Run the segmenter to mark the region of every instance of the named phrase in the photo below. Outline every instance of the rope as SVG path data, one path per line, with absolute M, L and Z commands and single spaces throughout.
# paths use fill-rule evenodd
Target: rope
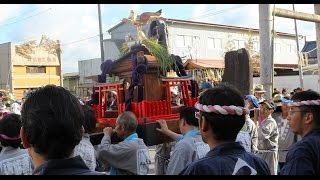
M 249 109 L 244 107 L 236 106 L 232 105 L 230 106 L 210 105 L 203 105 L 198 102 L 194 104 L 195 108 L 201 111 L 206 112 L 213 112 L 217 114 L 228 115 L 237 115 L 239 116 L 249 114 Z
M 288 106 L 315 106 L 320 105 L 320 99 L 316 100 L 309 100 L 305 101 L 295 102 L 288 103 Z
M 7 140 L 19 140 L 20 138 L 20 136 L 14 137 L 10 137 L 4 134 L 0 134 L 0 139 Z

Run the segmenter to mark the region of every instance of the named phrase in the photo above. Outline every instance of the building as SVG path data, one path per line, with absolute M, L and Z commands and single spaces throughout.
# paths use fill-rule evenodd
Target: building
M 41 41 L 39 45 L 35 45 L 35 41 L 31 42 L 32 41 L 19 45 L 14 44 L 10 42 L 6 43 L 0 44 L 0 89 L 9 89 L 14 95 L 15 99 L 21 99 L 23 96 L 23 92 L 31 89 L 36 88 L 50 84 L 61 85 L 60 81 L 61 71 L 60 61 L 56 52 L 56 49 L 53 49 L 49 46 L 47 46 Z
M 200 59 L 219 60 L 223 60 L 225 52 L 238 49 L 243 48 L 250 43 L 253 50 L 258 52 L 260 51 L 259 42 L 259 30 L 250 28 L 231 26 L 225 25 L 191 21 L 172 19 L 166 19 L 163 23 L 165 24 L 165 28 L 167 39 L 167 45 L 169 53 L 178 55 L 186 59 Z M 296 42 L 295 35 L 281 32 L 277 32 L 275 37 L 274 50 L 274 64 L 297 64 L 298 60 L 296 50 Z M 136 28 L 133 25 L 121 22 L 107 31 L 111 34 L 111 39 L 118 40 L 124 39 L 129 33 L 132 37 L 137 38 Z M 142 27 L 145 34 L 150 36 L 152 30 L 156 25 L 152 23 Z M 117 53 L 116 46 L 110 47 L 106 47 L 104 48 Z M 286 68 L 292 69 L 295 67 L 287 66 L 283 66 Z M 302 35 L 298 37 L 304 42 Z M 117 59 L 117 55 L 116 55 L 112 58 Z M 105 53 L 107 57 L 109 53 Z
M 79 88 L 78 90 L 79 84 L 79 73 L 77 72 L 75 73 L 67 73 L 63 74 L 63 87 L 71 92 L 75 94 L 78 94 Z
M 304 46 L 302 50 L 301 51 L 304 56 L 304 58 L 308 60 L 308 64 L 316 64 L 317 62 L 317 46 L 316 41 L 306 41 Z
M 94 59 L 82 60 L 78 61 L 79 81 L 79 88 L 78 95 L 83 98 L 83 97 L 90 96 L 92 92 L 92 89 L 96 81 L 97 75 L 101 74 L 100 66 L 101 64 L 101 58 L 96 58 Z

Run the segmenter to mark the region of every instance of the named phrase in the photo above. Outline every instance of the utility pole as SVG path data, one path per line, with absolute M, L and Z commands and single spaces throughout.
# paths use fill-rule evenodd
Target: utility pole
M 295 30 L 296 40 L 297 53 L 298 61 L 299 73 L 300 83 L 300 87 L 303 88 L 304 88 L 303 81 L 303 76 L 302 65 L 302 61 L 300 57 L 299 46 L 299 42 L 297 28 L 296 19 L 294 19 Z M 295 13 L 295 7 L 293 3 L 293 10 Z
M 56 52 L 60 65 L 60 86 L 63 87 L 63 71 L 61 53 L 61 47 L 60 40 L 57 40 L 56 43 Z M 50 76 L 50 73 L 49 74 Z
M 316 47 L 320 47 L 320 22 L 316 23 L 315 22 L 316 28 Z M 320 50 L 319 48 L 315 49 L 317 50 L 317 54 L 318 68 L 318 90 L 320 93 Z M 316 15 L 320 15 L 320 4 L 314 4 L 314 10 Z
M 104 60 L 104 55 L 103 40 L 103 34 L 102 30 L 101 15 L 100 4 L 98 4 L 98 10 L 99 24 L 100 40 L 101 57 L 101 61 L 103 64 Z
M 271 55 L 273 54 L 272 50 L 271 37 L 271 29 L 272 15 L 271 11 L 270 6 L 269 4 L 259 4 L 259 23 L 260 45 L 260 62 L 261 60 L 260 67 L 260 83 L 265 87 L 263 88 L 267 91 L 266 94 L 266 99 L 271 99 L 272 90 L 272 86 L 273 82 L 272 83 L 273 65 L 273 61 Z

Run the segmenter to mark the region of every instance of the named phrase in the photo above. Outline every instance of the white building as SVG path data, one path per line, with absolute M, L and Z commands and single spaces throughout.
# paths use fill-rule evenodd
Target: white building
M 78 95 L 81 97 L 90 96 L 90 91 L 92 91 L 92 88 L 95 82 L 94 80 L 97 76 L 97 75 L 101 74 L 100 66 L 101 64 L 101 58 L 94 58 L 96 59 L 80 60 L 78 62 L 79 82 L 79 88 Z
M 191 21 L 172 19 L 166 19 L 165 22 L 167 28 L 168 42 L 168 49 L 170 53 L 178 55 L 182 57 L 186 56 L 186 58 L 220 60 L 224 59 L 224 53 L 229 50 L 234 50 L 244 48 L 250 37 L 252 40 L 254 49 L 259 52 L 259 30 L 255 29 L 225 25 Z M 296 46 L 295 35 L 286 33 L 277 32 L 275 37 L 274 50 L 274 64 L 297 64 L 298 60 L 296 52 Z M 108 30 L 108 31 L 111 36 L 111 40 L 123 40 L 127 34 L 131 34 L 135 39 L 137 36 L 136 29 L 133 25 L 121 22 Z M 105 43 L 105 49 L 108 49 L 108 52 L 104 51 L 106 56 L 111 59 L 118 59 L 118 54 L 114 53 L 118 51 L 115 46 L 111 46 Z M 144 34 L 149 35 L 150 24 L 143 26 Z M 302 42 L 304 42 L 303 37 L 299 36 Z M 113 51 L 113 54 L 109 53 Z

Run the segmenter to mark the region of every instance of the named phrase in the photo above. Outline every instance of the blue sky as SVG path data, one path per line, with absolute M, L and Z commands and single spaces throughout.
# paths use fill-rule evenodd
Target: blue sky
M 10 42 L 18 44 L 33 40 L 40 41 L 42 34 L 54 40 L 59 39 L 62 45 L 63 73 L 72 72 L 78 72 L 78 65 L 77 61 L 82 60 L 96 58 L 100 58 L 99 30 L 97 4 L 4 4 L 0 4 L 0 44 Z M 148 11 L 156 11 L 162 8 L 162 17 L 196 21 L 229 25 L 253 28 L 259 28 L 259 21 L 258 4 L 252 4 L 246 5 L 244 4 L 101 4 L 104 39 L 110 38 L 106 31 L 121 21 L 122 18 L 128 17 L 130 9 L 136 10 L 137 14 Z M 309 42 L 316 39 L 314 23 L 302 21 L 297 21 L 298 33 L 305 36 Z M 275 17 L 275 30 L 294 34 L 294 23 L 292 19 L 288 19 Z M 295 4 L 296 11 L 310 13 L 314 13 L 314 8 L 313 4 Z M 283 8 L 292 10 L 292 5 L 288 4 L 282 5 L 277 3 L 276 8 Z

